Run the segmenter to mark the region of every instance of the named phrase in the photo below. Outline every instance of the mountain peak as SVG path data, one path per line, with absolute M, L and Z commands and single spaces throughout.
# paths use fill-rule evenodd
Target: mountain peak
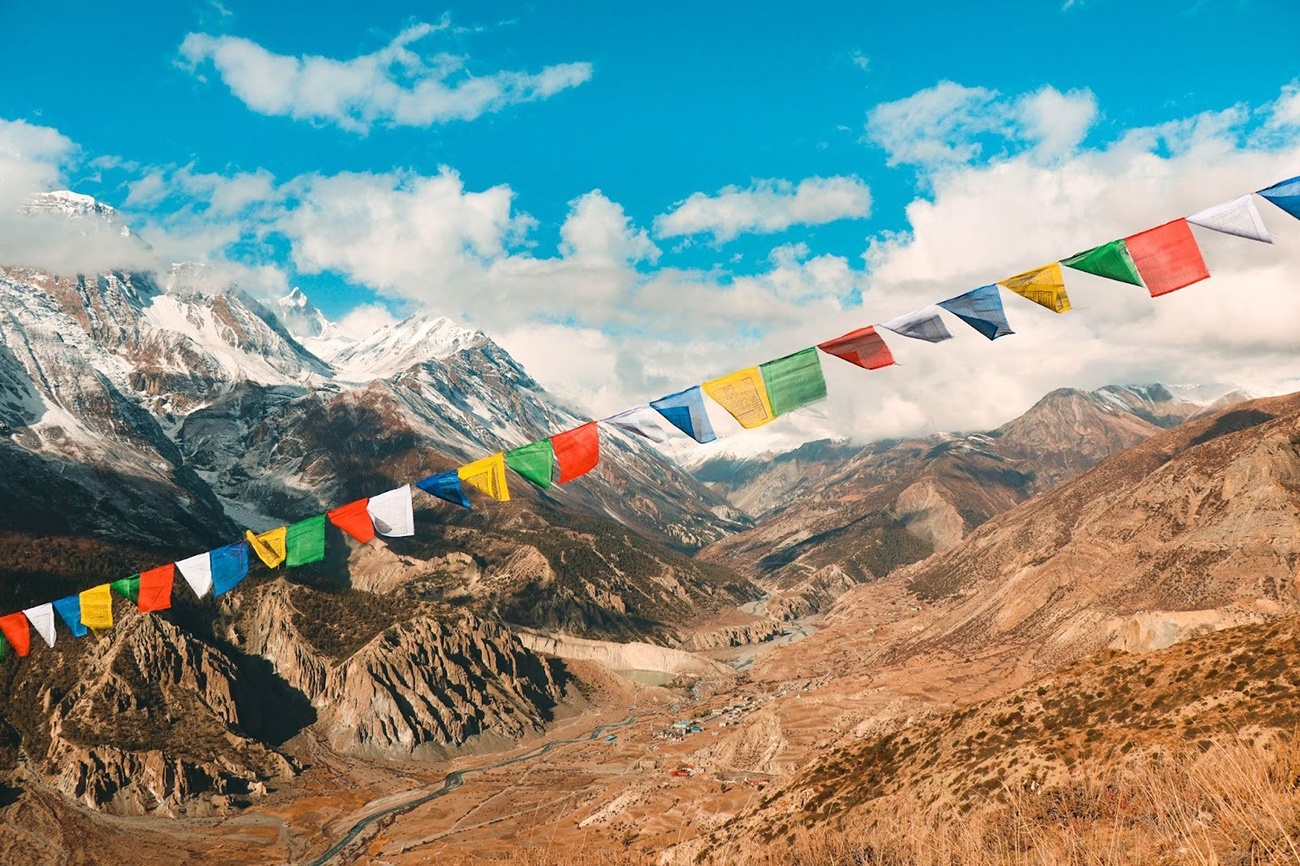
M 33 194 L 22 205 L 20 212 L 28 216 L 62 216 L 68 219 L 98 220 L 90 224 L 94 229 L 107 228 L 117 232 L 123 237 L 129 237 L 133 234 L 128 226 L 121 222 L 116 210 L 92 197 L 67 190 L 59 190 Z
M 331 361 L 345 380 L 362 381 L 386 377 L 431 360 L 443 360 L 461 351 L 487 342 L 488 338 L 479 331 L 468 329 L 443 316 L 420 310 L 395 324 L 387 326 L 338 353 Z

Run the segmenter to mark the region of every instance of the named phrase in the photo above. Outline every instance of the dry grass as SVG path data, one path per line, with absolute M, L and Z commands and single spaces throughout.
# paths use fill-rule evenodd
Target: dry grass
M 796 831 L 791 837 L 759 848 L 740 840 L 714 852 L 710 862 L 739 866 L 829 866 L 836 863 L 869 866 L 983 866 L 987 864 L 1079 864 L 1083 866 L 1121 866 L 1125 864 L 1200 864 L 1218 866 L 1300 863 L 1300 737 L 1291 735 L 1266 744 L 1242 738 L 1189 750 L 1151 763 L 1130 762 L 1058 787 L 1010 791 L 963 815 L 927 812 L 896 798 L 860 813 L 862 820 L 849 827 Z

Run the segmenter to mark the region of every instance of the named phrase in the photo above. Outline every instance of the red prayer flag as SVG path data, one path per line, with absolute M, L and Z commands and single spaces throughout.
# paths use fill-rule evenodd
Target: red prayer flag
M 30 636 L 29 623 L 25 615 L 20 612 L 0 617 L 0 631 L 21 658 L 28 655 L 30 650 Z
M 372 519 L 367 510 L 368 498 L 349 503 L 327 512 L 327 516 L 330 522 L 359 542 L 364 544 L 369 542 L 375 538 L 375 531 Z
M 551 437 L 552 448 L 560 470 L 559 483 L 565 483 L 588 472 L 596 466 L 599 460 L 599 435 L 596 421 L 591 421 L 579 427 Z
M 141 572 L 137 604 L 139 612 L 150 612 L 168 609 L 172 606 L 171 598 L 175 572 L 174 563 Z
M 1186 220 L 1182 218 L 1125 238 L 1125 244 L 1138 270 L 1152 297 L 1160 296 L 1207 278 L 1209 273 L 1194 236 Z
M 861 367 L 873 370 L 893 365 L 895 361 L 890 350 L 873 326 L 868 326 L 817 345 L 819 349 Z

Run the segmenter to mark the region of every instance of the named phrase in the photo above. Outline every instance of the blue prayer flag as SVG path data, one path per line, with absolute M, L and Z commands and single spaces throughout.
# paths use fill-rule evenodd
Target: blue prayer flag
M 219 596 L 231 590 L 243 580 L 248 574 L 247 542 L 242 541 L 210 551 L 211 574 L 214 596 Z
M 1289 214 L 1300 219 L 1300 177 L 1295 177 L 1278 183 L 1258 191 L 1260 195 Z
M 987 285 L 937 304 L 957 316 L 990 340 L 1013 333 L 1006 318 L 996 285 Z
M 467 509 L 471 509 L 471 504 L 465 493 L 457 470 L 452 470 L 428 477 L 415 483 L 417 487 L 429 494 L 448 502 L 459 505 Z
M 708 418 L 702 392 L 698 385 L 650 402 L 650 405 L 674 426 L 701 443 L 713 442 L 716 437 Z
M 80 638 L 89 633 L 86 626 L 82 624 L 80 610 L 80 600 L 78 594 L 52 601 L 53 606 L 74 636 Z

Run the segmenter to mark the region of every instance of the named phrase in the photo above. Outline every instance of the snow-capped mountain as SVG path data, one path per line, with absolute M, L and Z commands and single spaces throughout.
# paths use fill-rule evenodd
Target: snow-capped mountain
M 311 515 L 353 496 L 378 492 L 369 485 L 404 481 L 576 426 L 587 420 L 549 394 L 489 337 L 440 317 L 418 314 L 358 341 L 350 341 L 297 289 L 269 309 L 234 286 L 216 287 L 207 268 L 190 263 L 173 266 L 162 284 L 150 274 L 117 272 L 71 276 L 23 266 L 0 267 L 0 432 L 9 431 L 0 461 L 37 461 L 53 473 L 63 463 L 129 474 L 171 491 L 166 497 L 196 501 L 208 517 L 218 495 L 226 517 L 254 528 Z M 516 494 L 616 519 L 678 545 L 697 546 L 714 540 L 744 518 L 643 442 L 609 431 L 600 470 L 584 480 L 541 494 L 515 478 Z M 117 219 L 112 209 L 74 194 L 51 194 L 34 200 L 55 211 Z M 161 541 L 166 533 L 139 526 L 141 538 Z M 313 340 L 326 359 L 303 346 Z M 369 448 L 369 461 L 353 460 Z M 94 531 L 117 531 L 105 522 Z
M 486 342 L 488 338 L 480 332 L 464 328 L 447 318 L 421 312 L 380 330 L 342 349 L 329 358 L 337 377 L 346 381 L 363 382 L 390 376 L 430 360 L 442 360 Z
M 133 233 L 114 208 L 100 202 L 93 197 L 64 190 L 36 194 L 28 198 L 21 208 L 21 212 L 29 216 L 60 216 L 70 219 L 84 220 L 83 226 L 91 230 L 110 230 L 124 237 L 131 237 Z

